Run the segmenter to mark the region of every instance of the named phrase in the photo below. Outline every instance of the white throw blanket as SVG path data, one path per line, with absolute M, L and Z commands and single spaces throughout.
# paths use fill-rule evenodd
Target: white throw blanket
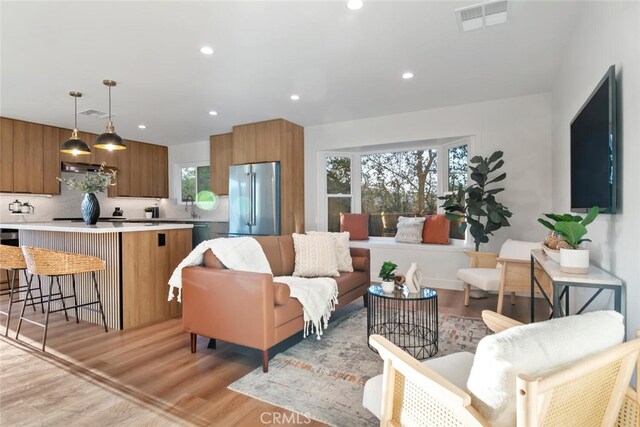
M 336 279 L 322 277 L 318 278 L 306 278 L 287 276 L 274 277 L 274 282 L 279 282 L 287 284 L 291 291 L 291 297 L 298 299 L 303 307 L 304 330 L 302 335 L 306 338 L 308 334 L 316 333 L 318 341 L 320 339 L 323 329 L 328 328 L 328 322 L 335 307 L 338 302 L 338 291 Z
M 194 248 L 181 263 L 177 266 L 169 280 L 169 288 L 168 302 L 174 299 L 174 289 L 178 288 L 178 301 L 181 302 L 182 275 L 182 269 L 191 266 L 203 265 L 204 254 L 209 248 L 216 256 L 228 269 L 242 271 L 272 274 L 270 266 L 262 248 L 258 242 L 252 237 L 239 237 L 235 238 L 221 238 L 204 241 Z

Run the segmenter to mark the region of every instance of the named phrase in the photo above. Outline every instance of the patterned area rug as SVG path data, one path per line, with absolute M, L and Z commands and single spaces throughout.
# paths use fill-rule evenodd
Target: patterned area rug
M 311 336 L 270 359 L 268 374 L 264 374 L 260 367 L 230 385 L 229 389 L 272 404 L 333 426 L 358 426 L 379 425 L 379 421 L 368 411 L 362 407 L 363 384 L 370 378 L 382 373 L 383 366 L 380 357 L 368 347 L 366 340 L 366 310 L 356 303 L 342 309 L 348 313 L 331 323 L 320 341 Z M 477 344 L 488 332 L 482 320 L 441 314 L 439 321 L 439 350 L 435 358 L 461 351 L 474 352 Z

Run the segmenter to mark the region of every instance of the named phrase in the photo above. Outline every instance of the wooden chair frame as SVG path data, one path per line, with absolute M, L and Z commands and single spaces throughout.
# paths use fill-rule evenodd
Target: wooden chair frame
M 629 385 L 634 369 L 640 370 L 640 330 L 635 339 L 540 377 L 532 377 L 520 374 L 517 378 L 517 427 L 558 426 L 556 413 L 573 417 L 583 395 L 581 391 L 571 393 L 571 385 L 579 381 L 587 381 L 605 370 L 613 372 L 614 379 L 609 378 L 609 397 L 603 404 L 606 409 L 599 412 L 601 418 L 591 417 L 584 426 L 638 425 L 640 410 L 640 396 Z M 425 415 L 420 422 L 429 425 L 439 425 L 490 426 L 489 422 L 472 406 L 470 395 L 410 356 L 380 335 L 371 335 L 370 344 L 377 349 L 384 362 L 384 369 L 382 391 L 381 426 L 401 426 L 400 418 L 411 405 L 405 404 L 405 400 L 437 402 L 437 410 Z M 491 311 L 483 311 L 482 316 L 489 329 L 496 332 L 523 324 Z M 398 383 L 410 381 L 413 395 L 404 395 L 405 386 L 398 387 Z M 591 384 L 601 393 L 600 383 Z M 616 367 L 615 372 L 610 369 L 612 364 Z M 636 391 L 640 385 L 637 379 Z M 585 402 L 592 408 L 591 402 Z
M 464 251 L 469 258 L 469 268 L 497 268 L 498 264 L 501 263 L 501 275 L 498 296 L 497 313 L 501 315 L 504 302 L 504 297 L 505 293 L 510 292 L 511 304 L 515 304 L 515 298 L 516 292 L 530 293 L 531 289 L 531 265 L 529 260 L 500 258 L 498 253 L 484 252 Z M 539 277 L 541 285 L 551 299 L 553 290 L 550 279 L 539 266 L 535 265 L 536 277 Z M 464 282 L 464 305 L 468 306 L 470 302 L 470 284 Z M 534 292 L 539 292 L 537 286 Z

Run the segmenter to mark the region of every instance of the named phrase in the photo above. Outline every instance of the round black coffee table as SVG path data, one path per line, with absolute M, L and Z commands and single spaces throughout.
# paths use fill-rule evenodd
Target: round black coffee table
M 421 288 L 420 292 L 411 294 L 406 291 L 400 291 L 396 290 L 392 293 L 384 293 L 380 285 L 373 285 L 368 288 L 367 323 L 367 341 L 370 335 L 378 334 L 383 336 L 418 360 L 426 359 L 435 355 L 438 351 L 438 316 L 437 293 L 434 289 Z M 371 350 L 376 351 L 370 344 Z

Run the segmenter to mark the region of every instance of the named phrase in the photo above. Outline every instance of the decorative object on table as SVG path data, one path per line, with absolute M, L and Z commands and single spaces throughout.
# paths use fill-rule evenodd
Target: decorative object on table
M 406 278 L 403 274 L 396 274 L 394 278 L 394 282 L 396 286 L 396 287 L 401 288 L 405 284 Z
M 358 302 L 342 309 L 344 314 L 337 314 L 332 320 L 321 341 L 305 339 L 275 355 L 270 361 L 271 369 L 269 375 L 264 375 L 259 367 L 230 385 L 229 389 L 280 407 L 293 412 L 303 413 L 308 417 L 333 426 L 377 426 L 380 422 L 362 405 L 364 382 L 382 372 L 382 362 L 379 355 L 370 350 L 365 339 L 353 339 L 362 336 L 367 327 L 367 311 Z M 474 352 L 477 344 L 487 333 L 487 329 L 481 319 L 439 314 L 439 352 L 432 360 L 448 354 L 464 351 Z M 313 384 L 313 398 L 309 398 L 309 384 Z M 341 374 L 336 375 L 337 366 Z
M 150 219 L 153 217 L 153 207 L 145 207 L 144 211 L 145 213 L 145 218 Z
M 112 212 L 112 216 L 123 216 L 124 212 L 119 208 L 121 207 L 116 207 L 113 213 Z
M 35 212 L 35 207 L 27 202 L 25 202 L 21 207 L 21 213 L 26 214 L 34 214 Z
M 81 211 L 84 222 L 88 225 L 95 225 L 100 215 L 100 209 L 99 202 L 95 194 L 105 192 L 108 187 L 116 184 L 116 170 L 111 170 L 105 171 L 105 164 L 103 161 L 98 172 L 86 173 L 80 178 L 73 177 L 69 178 L 56 178 L 61 182 L 65 184 L 67 188 L 85 193 L 81 206 Z
M 466 187 L 459 185 L 458 190 L 438 199 L 444 201 L 443 206 L 447 218 L 451 221 L 460 221 L 463 217 L 465 221 L 460 224 L 460 232 L 464 232 L 468 223 L 470 227 L 470 233 L 474 240 L 476 252 L 480 250 L 480 244 L 489 242 L 489 236 L 501 228 L 510 226 L 508 219 L 513 215 L 507 207 L 497 201 L 495 195 L 502 192 L 505 188 L 486 188 L 490 184 L 500 182 L 506 178 L 506 172 L 495 176 L 490 176 L 504 165 L 502 151 L 496 151 L 489 157 L 474 156 L 469 162 L 477 166 L 469 166 L 471 173 L 470 177 L 475 183 Z
M 598 206 L 594 206 L 589 211 L 586 217 L 582 217 L 578 215 L 564 214 L 543 214 L 547 218 L 556 222 L 552 223 L 540 217 L 537 221 L 547 228 L 558 234 L 565 243 L 551 239 L 550 243 L 556 247 L 550 249 L 559 249 L 560 253 L 560 267 L 561 271 L 567 273 L 584 274 L 588 273 L 589 267 L 589 250 L 580 248 L 581 243 L 592 240 L 583 238 L 587 233 L 587 226 L 595 220 L 598 215 L 600 210 Z
M 72 91 L 68 94 L 74 98 L 74 103 L 75 107 L 74 112 L 74 127 L 70 139 L 64 142 L 60 148 L 60 152 L 75 155 L 88 155 L 92 153 L 89 147 L 84 141 L 80 140 L 78 136 L 77 121 L 77 99 L 82 96 L 82 92 Z
M 9 211 L 12 213 L 21 213 L 22 203 L 18 200 L 17 199 L 13 202 L 9 203 L 8 208 L 9 206 Z
M 406 275 L 406 286 L 410 294 L 411 293 L 416 293 L 420 291 L 420 287 L 423 276 L 418 264 L 416 262 L 412 262 L 410 267 Z
M 109 94 L 108 121 L 105 132 L 97 137 L 94 143 L 94 148 L 103 149 L 111 151 L 116 150 L 124 150 L 127 148 L 123 140 L 115 131 L 112 120 L 111 109 L 111 88 L 116 86 L 116 82 L 112 80 L 103 80 L 103 84 L 108 87 Z
M 379 277 L 383 280 L 381 285 L 384 292 L 389 293 L 393 292 L 395 285 L 394 280 L 396 276 L 395 271 L 398 266 L 394 263 L 390 261 L 385 261 L 382 265 L 379 273 Z

